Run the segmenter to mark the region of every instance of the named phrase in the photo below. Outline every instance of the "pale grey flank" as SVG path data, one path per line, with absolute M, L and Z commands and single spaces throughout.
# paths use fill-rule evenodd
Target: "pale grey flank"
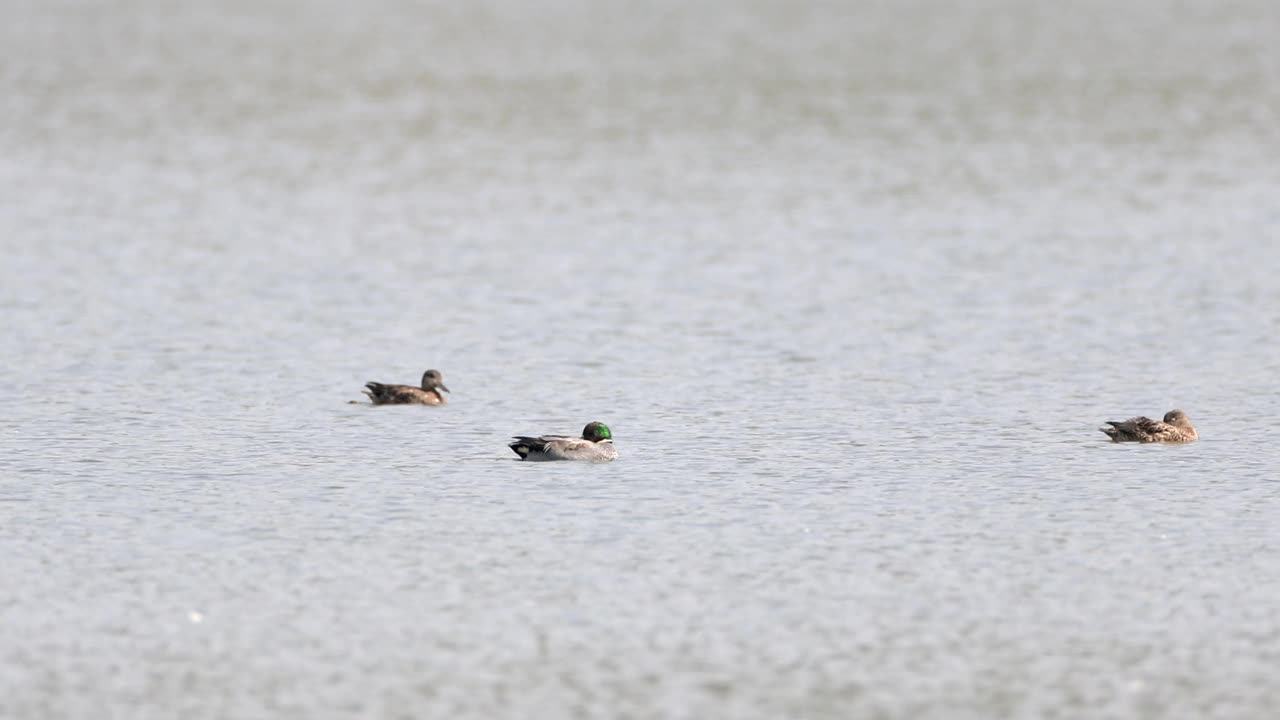
M 593 0 L 12 1 L 0 14 L 0 718 L 455 718 L 927 718 L 1273 718 L 1280 703 L 1280 451 L 1273 441 L 1280 416 L 1280 58 L 1274 0 L 707 2 Z M 512 432 L 570 432 L 596 417 L 610 424 L 622 452 L 614 463 L 519 463 L 507 446 Z M 1201 440 L 1185 445 L 1114 445 L 1097 423 L 1177 407 L 1194 417 Z M 411 383 L 426 366 L 447 374 L 450 404 L 436 408 L 349 405 L 365 381 Z

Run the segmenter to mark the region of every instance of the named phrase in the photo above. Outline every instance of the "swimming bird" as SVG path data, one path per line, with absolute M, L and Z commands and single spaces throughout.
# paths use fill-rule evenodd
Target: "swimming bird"
M 1146 417 L 1134 417 L 1124 421 L 1106 421 L 1112 427 L 1098 428 L 1116 442 L 1161 443 L 1188 443 L 1198 439 L 1198 433 L 1184 411 L 1174 409 L 1165 414 L 1162 421 L 1156 421 Z
M 448 403 L 440 391 L 451 392 L 443 383 L 441 371 L 430 369 L 423 374 L 421 387 L 367 382 L 364 391 L 374 405 L 405 404 L 441 405 Z
M 509 446 L 522 460 L 533 461 L 578 460 L 602 462 L 614 460 L 617 456 L 617 452 L 613 445 L 611 431 L 606 425 L 600 422 L 591 422 L 584 427 L 581 438 L 568 436 L 550 435 L 537 437 L 517 436 Z

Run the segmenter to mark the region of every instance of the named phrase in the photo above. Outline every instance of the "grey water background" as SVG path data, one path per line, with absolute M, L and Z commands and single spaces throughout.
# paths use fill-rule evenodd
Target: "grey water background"
M 1280 8 L 1268 0 L 790 2 L 786 1 L 220 2 L 4 2 L 0 10 L 0 718 L 414 717 L 931 718 L 1274 718 L 1280 705 L 1280 489 L 1277 483 L 1280 356 Z M 611 424 L 621 456 L 615 464 L 520 464 L 504 445 L 511 433 L 576 432 L 593 418 Z M 1102 420 L 1178 408 L 1189 412 L 1204 440 L 1184 447 L 1112 446 L 1096 429 Z M 446 408 L 351 405 L 365 380 L 411 383 L 437 366 L 453 391 Z

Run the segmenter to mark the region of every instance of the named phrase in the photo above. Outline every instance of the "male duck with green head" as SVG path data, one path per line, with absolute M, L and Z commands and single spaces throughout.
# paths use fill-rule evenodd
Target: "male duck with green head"
M 602 462 L 614 460 L 617 456 L 617 452 L 613 445 L 611 431 L 606 425 L 600 422 L 591 422 L 585 426 L 581 438 L 568 436 L 550 435 L 537 437 L 517 436 L 509 446 L 522 460 L 533 461 L 577 460 Z

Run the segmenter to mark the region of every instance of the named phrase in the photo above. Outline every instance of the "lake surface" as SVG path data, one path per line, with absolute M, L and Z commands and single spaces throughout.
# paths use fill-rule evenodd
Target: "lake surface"
M 492 0 L 488 2 L 15 2 L 0 7 L 0 697 L 0 718 L 1273 718 L 1280 705 L 1280 389 L 1280 7 L 1270 0 L 881 2 Z M 505 446 L 511 434 L 576 433 L 591 419 L 611 425 L 621 457 L 613 464 L 521 464 Z M 1204 440 L 1182 447 L 1109 445 L 1100 422 L 1177 407 L 1189 412 Z M 414 383 L 433 366 L 453 391 L 445 408 L 353 405 L 365 380 Z

